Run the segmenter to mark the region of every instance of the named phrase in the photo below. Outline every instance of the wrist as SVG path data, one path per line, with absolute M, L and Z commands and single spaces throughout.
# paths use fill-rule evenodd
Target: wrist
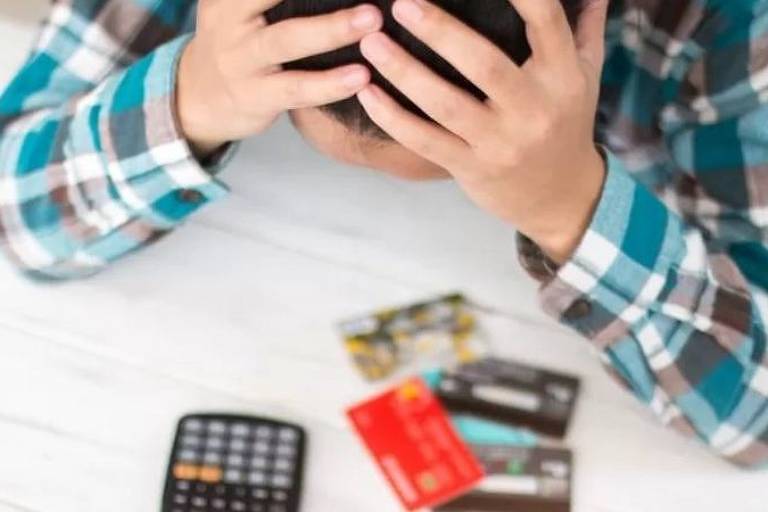
M 585 159 L 585 163 L 577 167 L 582 171 L 571 173 L 578 181 L 563 180 L 562 186 L 552 194 L 553 200 L 548 212 L 539 215 L 539 223 L 525 233 L 540 247 L 543 252 L 557 264 L 563 264 L 571 258 L 590 225 L 601 196 L 606 174 L 606 161 L 599 148 L 595 147 Z
M 229 141 L 218 136 L 210 130 L 216 123 L 206 114 L 210 109 L 207 103 L 205 94 L 200 94 L 200 86 L 202 82 L 195 75 L 195 49 L 194 40 L 187 45 L 182 54 L 178 65 L 175 105 L 179 127 L 182 134 L 192 149 L 196 157 L 206 159 Z

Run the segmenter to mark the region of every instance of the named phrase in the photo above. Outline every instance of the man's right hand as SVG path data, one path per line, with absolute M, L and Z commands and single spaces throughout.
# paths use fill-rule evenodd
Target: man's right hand
M 353 64 L 326 71 L 311 72 L 282 70 L 281 64 L 355 44 L 367 34 L 379 30 L 383 22 L 381 13 L 375 6 L 367 4 L 325 15 L 290 19 L 271 25 L 267 24 L 263 13 L 283 0 L 199 0 L 197 33 L 182 55 L 179 68 L 177 96 L 178 117 L 183 132 L 198 155 L 208 155 L 225 143 L 265 131 L 283 111 L 292 109 L 324 105 L 353 96 L 370 82 L 370 72 L 363 64 Z

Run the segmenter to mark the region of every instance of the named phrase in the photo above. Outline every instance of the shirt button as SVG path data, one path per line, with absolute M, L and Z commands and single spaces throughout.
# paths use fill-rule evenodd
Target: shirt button
M 177 198 L 182 202 L 193 204 L 198 204 L 202 202 L 204 198 L 203 194 L 199 191 L 194 189 L 182 189 L 177 192 Z
M 581 319 L 589 315 L 592 311 L 592 307 L 589 301 L 583 299 L 579 299 L 572 304 L 564 313 L 565 320 L 569 321 L 573 321 Z

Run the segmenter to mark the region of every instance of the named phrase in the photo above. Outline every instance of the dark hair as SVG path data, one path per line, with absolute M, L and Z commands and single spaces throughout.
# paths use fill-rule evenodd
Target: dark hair
M 447 62 L 395 21 L 391 14 L 392 0 L 284 0 L 266 13 L 266 20 L 271 23 L 298 16 L 309 16 L 328 13 L 366 3 L 377 5 L 384 15 L 384 31 L 395 41 L 445 79 L 470 92 L 479 99 L 484 100 L 486 96 Z M 520 64 L 530 57 L 531 51 L 527 41 L 523 22 L 508 0 L 431 0 L 437 5 L 458 18 L 493 42 L 515 61 Z M 360 133 L 388 138 L 368 116 L 355 96 L 322 108 L 344 124 Z M 361 55 L 358 44 L 341 49 L 289 63 L 284 68 L 298 70 L 324 70 L 352 63 L 368 63 Z M 373 82 L 381 87 L 409 110 L 425 118 L 430 118 L 370 66 L 373 77 Z M 576 18 L 581 0 L 561 0 L 572 23 Z

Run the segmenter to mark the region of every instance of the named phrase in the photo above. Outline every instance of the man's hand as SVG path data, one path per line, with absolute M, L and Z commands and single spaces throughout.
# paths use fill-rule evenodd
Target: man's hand
M 281 64 L 353 44 L 367 34 L 378 30 L 383 23 L 381 12 L 372 5 L 364 5 L 330 14 L 306 18 L 296 18 L 269 25 L 262 14 L 283 0 L 199 0 L 197 33 L 182 55 L 179 70 L 177 101 L 178 115 L 183 132 L 200 155 L 206 155 L 228 141 L 240 139 L 266 130 L 282 112 L 290 109 L 328 104 L 354 95 L 370 82 L 370 72 L 364 65 L 350 65 L 323 72 L 282 71 Z
M 454 66 L 489 97 L 484 103 L 439 77 L 386 36 L 379 32 L 366 36 L 361 43 L 362 53 L 382 74 L 438 124 L 414 116 L 372 83 L 357 94 L 371 118 L 398 142 L 448 170 L 479 206 L 511 223 L 536 242 L 556 261 L 568 260 L 589 224 L 605 178 L 605 165 L 592 139 L 604 53 L 604 36 L 608 0 L 588 0 L 574 37 L 559 0 L 510 0 L 525 22 L 533 56 L 521 68 L 492 43 L 427 0 L 397 0 L 393 6 L 394 17 L 405 27 Z

